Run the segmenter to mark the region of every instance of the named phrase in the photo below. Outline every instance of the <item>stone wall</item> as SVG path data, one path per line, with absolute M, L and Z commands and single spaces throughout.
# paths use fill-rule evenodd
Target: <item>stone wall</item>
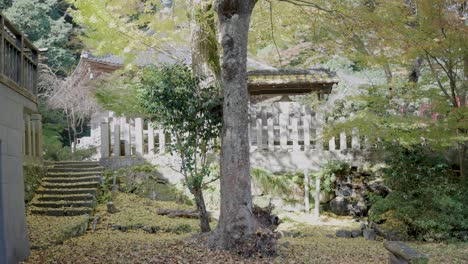
M 40 142 L 40 122 L 39 126 L 30 119 L 25 123 L 25 115 L 30 117 L 37 112 L 37 105 L 20 94 L 0 83 L 0 263 L 15 263 L 26 258 L 29 254 L 29 245 L 26 230 L 24 195 L 23 162 L 25 161 L 24 154 L 26 154 L 30 160 L 34 160 L 34 155 L 40 155 L 41 149 L 35 148 L 34 154 L 32 148 Z M 29 133 L 30 138 L 26 137 L 26 132 L 29 125 L 30 132 L 35 131 L 35 133 Z M 35 116 L 36 120 L 39 116 Z

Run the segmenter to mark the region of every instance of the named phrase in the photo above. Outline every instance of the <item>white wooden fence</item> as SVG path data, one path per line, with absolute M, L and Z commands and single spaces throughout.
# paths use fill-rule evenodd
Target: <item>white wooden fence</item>
M 147 155 L 152 156 L 166 153 L 166 146 L 172 142 L 170 135 L 171 134 L 165 133 L 163 129 L 142 118 L 136 118 L 132 119 L 123 117 L 110 117 L 105 120 L 103 120 L 100 126 L 101 141 L 100 148 L 101 158 L 113 156 L 115 157 L 122 156 L 143 156 Z
M 325 121 L 322 114 L 312 112 L 308 107 L 301 106 L 297 103 L 287 102 L 278 102 L 269 107 L 252 107 L 250 113 L 250 140 L 251 150 L 266 151 L 272 152 L 277 151 L 299 152 L 300 151 L 326 151 L 347 150 L 351 149 L 358 150 L 367 147 L 363 139 L 359 137 L 358 129 L 354 129 L 351 134 L 342 133 L 324 142 L 323 133 L 323 127 L 326 122 L 333 122 L 332 117 Z
M 332 118 L 325 121 L 322 115 L 314 113 L 309 109 L 296 103 L 288 102 L 278 102 L 269 107 L 251 107 L 250 112 L 249 132 L 251 151 L 272 152 L 284 151 L 289 152 L 331 151 L 360 150 L 367 146 L 360 136 L 356 129 L 350 135 L 343 132 L 329 140 L 323 141 L 323 127 L 326 122 L 333 122 Z M 100 129 L 100 148 L 101 158 L 124 156 L 152 156 L 166 153 L 167 147 L 172 141 L 169 131 L 164 132 L 163 128 L 141 118 L 134 118 L 116 117 L 112 115 L 101 120 Z

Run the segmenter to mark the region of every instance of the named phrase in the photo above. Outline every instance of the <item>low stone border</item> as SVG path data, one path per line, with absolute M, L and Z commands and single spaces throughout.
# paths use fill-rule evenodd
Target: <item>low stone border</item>
M 418 252 L 401 242 L 395 241 L 385 241 L 384 246 L 389 252 L 389 263 L 392 264 L 425 264 L 429 262 L 428 257 L 424 254 Z

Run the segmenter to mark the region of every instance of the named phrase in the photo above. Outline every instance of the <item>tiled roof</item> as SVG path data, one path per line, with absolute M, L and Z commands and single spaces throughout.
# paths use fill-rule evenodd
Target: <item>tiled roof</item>
M 310 69 L 308 70 L 256 70 L 248 72 L 248 81 L 249 85 L 272 85 L 295 84 L 302 85 L 315 84 L 334 84 L 340 81 L 335 73 L 325 69 Z
M 340 81 L 335 73 L 325 69 L 293 70 L 283 69 L 281 70 L 256 70 L 248 72 L 248 87 L 251 95 L 287 95 L 302 94 L 314 92 L 330 94 L 334 84 L 336 84 Z

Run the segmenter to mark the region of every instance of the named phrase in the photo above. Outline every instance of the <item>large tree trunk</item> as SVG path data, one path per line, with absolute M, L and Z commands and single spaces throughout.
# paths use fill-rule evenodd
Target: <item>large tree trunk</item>
M 223 51 L 221 78 L 224 99 L 223 110 L 223 126 L 221 156 L 221 209 L 219 222 L 217 228 L 209 239 L 209 246 L 213 248 L 230 249 L 238 248 L 249 241 L 255 233 L 258 225 L 252 211 L 251 179 L 250 172 L 248 130 L 248 100 L 247 77 L 247 44 L 250 19 L 256 0 L 218 0 L 215 7 L 218 13 Z

